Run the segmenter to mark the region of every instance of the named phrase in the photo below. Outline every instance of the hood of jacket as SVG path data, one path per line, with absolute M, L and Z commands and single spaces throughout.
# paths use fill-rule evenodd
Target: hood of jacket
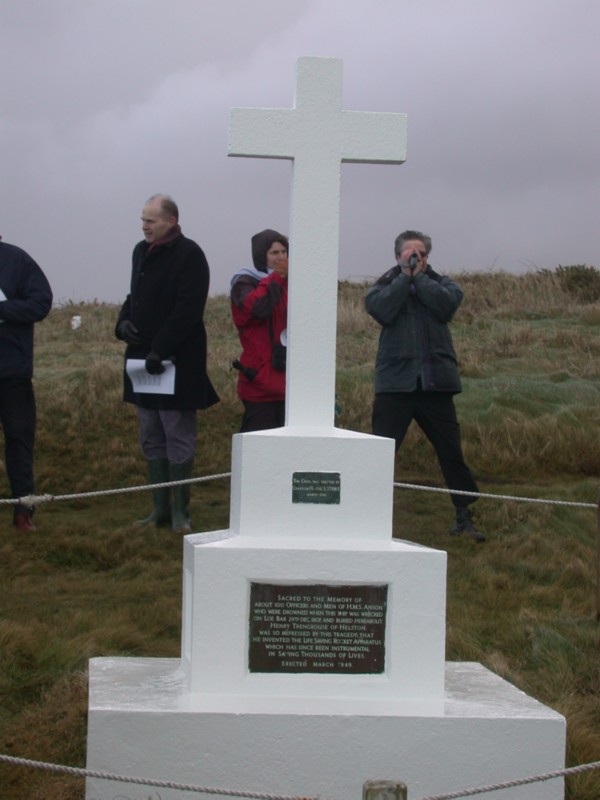
M 267 252 L 275 241 L 284 244 L 288 249 L 288 238 L 282 234 L 272 229 L 266 229 L 252 236 L 251 242 L 253 263 L 256 269 L 267 274 Z

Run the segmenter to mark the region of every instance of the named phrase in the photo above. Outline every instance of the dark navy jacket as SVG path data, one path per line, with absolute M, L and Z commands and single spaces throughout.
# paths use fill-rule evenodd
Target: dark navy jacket
M 23 250 L 11 244 L 0 242 L 0 289 L 5 297 L 0 296 L 0 379 L 12 377 L 31 378 L 33 373 L 33 359 L 34 323 L 44 319 L 49 312 L 52 304 L 52 291 L 44 273 L 34 260 Z

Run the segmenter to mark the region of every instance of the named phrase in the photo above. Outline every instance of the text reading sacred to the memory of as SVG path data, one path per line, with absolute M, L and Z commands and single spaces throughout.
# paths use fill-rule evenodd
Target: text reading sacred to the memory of
M 385 627 L 388 586 L 356 585 L 337 586 L 321 585 L 274 585 L 253 583 L 251 587 L 249 631 L 249 671 L 256 672 L 304 673 L 309 672 L 375 674 L 383 672 L 385 665 Z

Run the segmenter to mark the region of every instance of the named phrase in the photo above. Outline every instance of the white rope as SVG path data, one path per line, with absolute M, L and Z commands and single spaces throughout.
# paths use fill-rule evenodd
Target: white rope
M 297 796 L 281 795 L 263 792 L 257 792 L 201 786 L 115 774 L 103 771 L 98 771 L 60 765 L 0 754 L 0 762 L 84 778 L 95 778 L 184 791 L 248 798 L 255 800 L 319 800 L 319 796 Z M 600 769 L 600 761 L 597 761 L 535 776 L 448 793 L 422 797 L 417 800 L 451 800 L 528 784 L 581 774 L 593 770 Z
M 587 508 L 598 508 L 598 503 L 589 503 L 538 498 L 531 498 L 519 496 L 505 495 L 477 492 L 473 492 L 436 487 L 432 487 L 414 484 L 394 482 L 394 487 L 398 488 L 411 489 L 423 491 L 470 496 L 478 498 L 486 498 L 498 500 L 505 500 L 521 502 Z
M 5 499 L 0 499 L 0 505 L 7 504 L 30 506 L 36 507 L 45 503 L 66 500 L 72 500 L 148 491 L 155 489 L 202 482 L 231 477 L 231 472 L 160 483 L 121 488 L 60 495 L 45 494 L 41 495 L 30 495 L 19 498 Z M 460 495 L 481 498 L 548 505 L 594 509 L 598 509 L 598 504 L 589 502 L 564 501 L 555 499 L 533 498 L 510 495 L 456 490 L 440 487 L 434 487 L 408 483 L 394 482 L 393 487 L 398 488 L 420 491 Z
M 437 795 L 418 798 L 418 800 L 455 800 L 458 798 L 466 797 L 498 790 L 515 787 L 536 782 L 540 782 L 561 777 L 579 774 L 600 768 L 600 761 L 594 762 L 536 776 L 521 779 L 517 779 L 502 783 Z
M 85 778 L 95 778 L 103 780 L 110 780 L 128 783 L 192 792 L 247 798 L 252 798 L 256 800 L 320 800 L 317 796 L 312 797 L 280 795 L 271 793 L 234 790 L 193 785 L 161 780 L 156 780 L 130 776 L 114 774 L 106 772 L 66 766 L 5 755 L 0 755 L 0 762 L 28 767 L 36 769 Z
M 53 495 L 49 494 L 39 495 L 30 495 L 19 498 L 7 499 L 0 499 L 0 504 L 17 504 L 36 507 L 42 504 L 55 501 L 71 500 L 131 493 L 175 486 L 209 481 L 228 477 L 232 476 L 230 472 L 207 476 L 197 477 L 175 481 L 137 486 L 70 494 L 60 495 Z

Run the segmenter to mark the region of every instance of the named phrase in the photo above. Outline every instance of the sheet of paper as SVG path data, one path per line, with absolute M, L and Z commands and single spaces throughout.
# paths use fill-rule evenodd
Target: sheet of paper
M 175 365 L 170 361 L 163 361 L 162 363 L 166 370 L 160 375 L 153 375 L 147 372 L 145 368 L 145 361 L 142 359 L 127 359 L 126 364 L 126 371 L 132 382 L 134 392 L 138 393 L 159 394 L 173 395 L 175 386 Z

